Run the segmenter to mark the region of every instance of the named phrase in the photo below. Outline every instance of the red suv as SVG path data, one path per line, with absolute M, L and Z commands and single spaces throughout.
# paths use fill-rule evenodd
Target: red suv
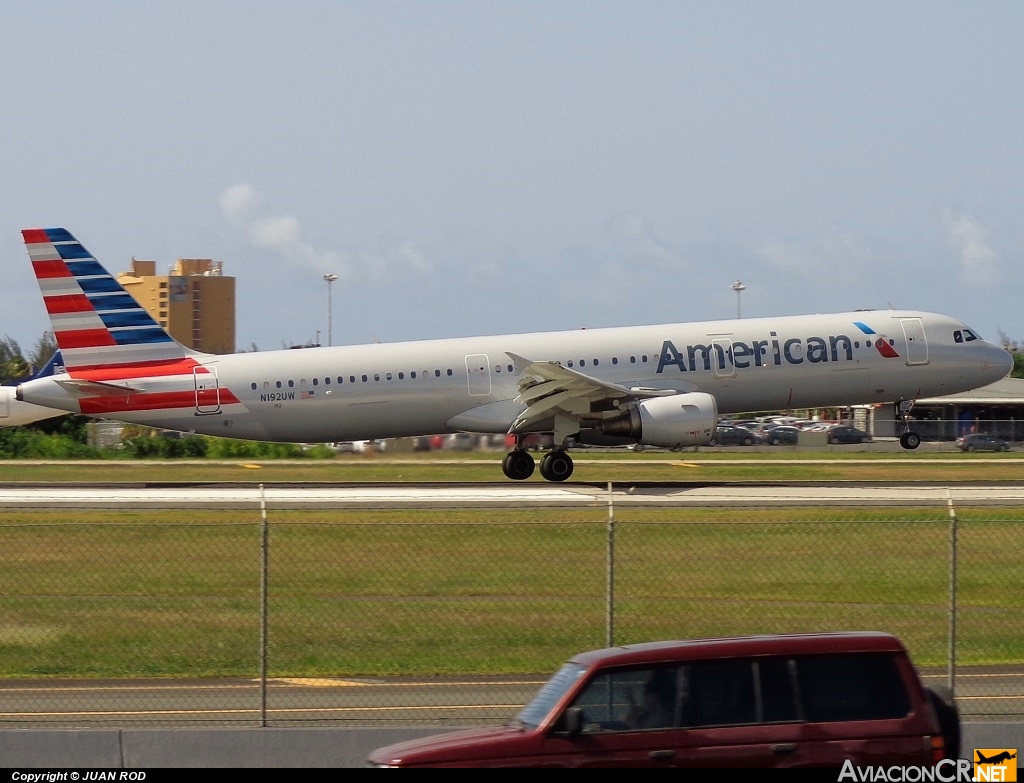
M 581 653 L 562 667 L 508 726 L 455 732 L 388 746 L 372 753 L 368 763 L 381 767 L 459 767 L 516 766 L 756 767 L 841 766 L 848 758 L 854 765 L 930 765 L 959 754 L 959 718 L 953 702 L 924 687 L 903 645 L 891 634 L 857 632 L 656 642 Z

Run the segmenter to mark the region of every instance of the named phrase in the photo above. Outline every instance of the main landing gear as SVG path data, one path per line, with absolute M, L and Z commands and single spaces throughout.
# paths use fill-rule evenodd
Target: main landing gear
M 535 463 L 533 457 L 525 449 L 517 448 L 505 456 L 502 462 L 502 470 L 506 477 L 515 480 L 524 480 L 528 478 L 533 474 L 535 467 Z
M 557 448 L 545 454 L 540 463 L 540 471 L 542 476 L 549 481 L 559 482 L 567 480 L 572 474 L 574 467 L 572 459 L 563 449 Z M 531 454 L 524 449 L 518 447 L 506 455 L 502 462 L 502 469 L 505 476 L 514 480 L 525 480 L 533 474 L 535 466 L 535 461 Z
M 549 452 L 542 458 L 540 466 L 541 475 L 547 480 L 559 482 L 567 480 L 572 474 L 574 467 L 573 461 L 567 453 L 562 449 L 556 448 Z

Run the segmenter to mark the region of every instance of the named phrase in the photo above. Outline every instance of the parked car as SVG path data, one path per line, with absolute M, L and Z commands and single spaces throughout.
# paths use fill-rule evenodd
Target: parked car
M 685 766 L 756 767 L 841 766 L 848 759 L 857 766 L 928 765 L 960 755 L 960 722 L 954 701 L 924 687 L 901 642 L 891 635 L 873 631 L 646 643 L 598 650 L 577 655 L 556 672 L 512 722 L 503 727 L 456 732 L 392 745 L 374 751 L 367 761 L 376 767 L 605 766 L 668 767 Z
M 872 438 L 869 434 L 854 427 L 846 425 L 837 425 L 827 430 L 827 439 L 830 444 L 836 444 L 865 443 L 870 442 Z
M 963 451 L 995 451 L 1004 452 L 1009 450 L 1010 446 L 1009 442 L 994 435 L 982 433 L 972 433 L 960 437 L 955 440 L 955 445 Z
M 765 431 L 764 436 L 769 444 L 774 445 L 794 445 L 798 443 L 799 435 L 802 430 L 792 425 L 779 425 Z
M 444 448 L 449 450 L 464 451 L 470 451 L 476 448 L 476 436 L 469 433 L 454 433 L 447 436 L 444 444 Z
M 716 428 L 715 434 L 712 443 L 720 445 L 739 445 L 750 446 L 756 444 L 762 444 L 766 442 L 762 436 L 744 427 L 724 424 L 720 424 Z
M 382 452 L 386 449 L 386 441 L 382 439 L 380 440 L 365 440 L 336 442 L 333 449 L 338 453 L 364 453 L 373 451 Z

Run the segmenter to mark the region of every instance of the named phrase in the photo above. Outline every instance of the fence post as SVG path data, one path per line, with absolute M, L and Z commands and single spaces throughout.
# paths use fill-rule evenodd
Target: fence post
M 956 640 L 957 600 L 957 570 L 958 548 L 957 536 L 958 530 L 957 518 L 951 495 L 951 490 L 947 486 L 947 503 L 950 521 L 950 556 L 949 579 L 949 606 L 948 675 L 947 680 L 950 691 L 955 695 Z
M 615 527 L 613 497 L 613 484 L 609 481 L 607 485 L 608 501 L 607 545 L 606 584 L 606 647 L 614 646 L 614 599 L 615 543 Z
M 267 634 L 268 580 L 268 525 L 264 485 L 260 483 L 261 534 L 260 595 L 259 648 L 260 712 L 260 727 L 266 727 L 267 699 Z

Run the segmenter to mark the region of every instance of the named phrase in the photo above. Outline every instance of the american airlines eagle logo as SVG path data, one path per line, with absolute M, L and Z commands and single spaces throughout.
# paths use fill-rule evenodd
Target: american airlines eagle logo
M 883 336 L 879 336 L 874 341 L 874 346 L 883 358 L 900 358 L 899 354 L 891 344 Z M 875 335 L 876 333 L 873 329 L 863 322 L 854 322 L 854 325 L 858 327 L 865 335 Z

